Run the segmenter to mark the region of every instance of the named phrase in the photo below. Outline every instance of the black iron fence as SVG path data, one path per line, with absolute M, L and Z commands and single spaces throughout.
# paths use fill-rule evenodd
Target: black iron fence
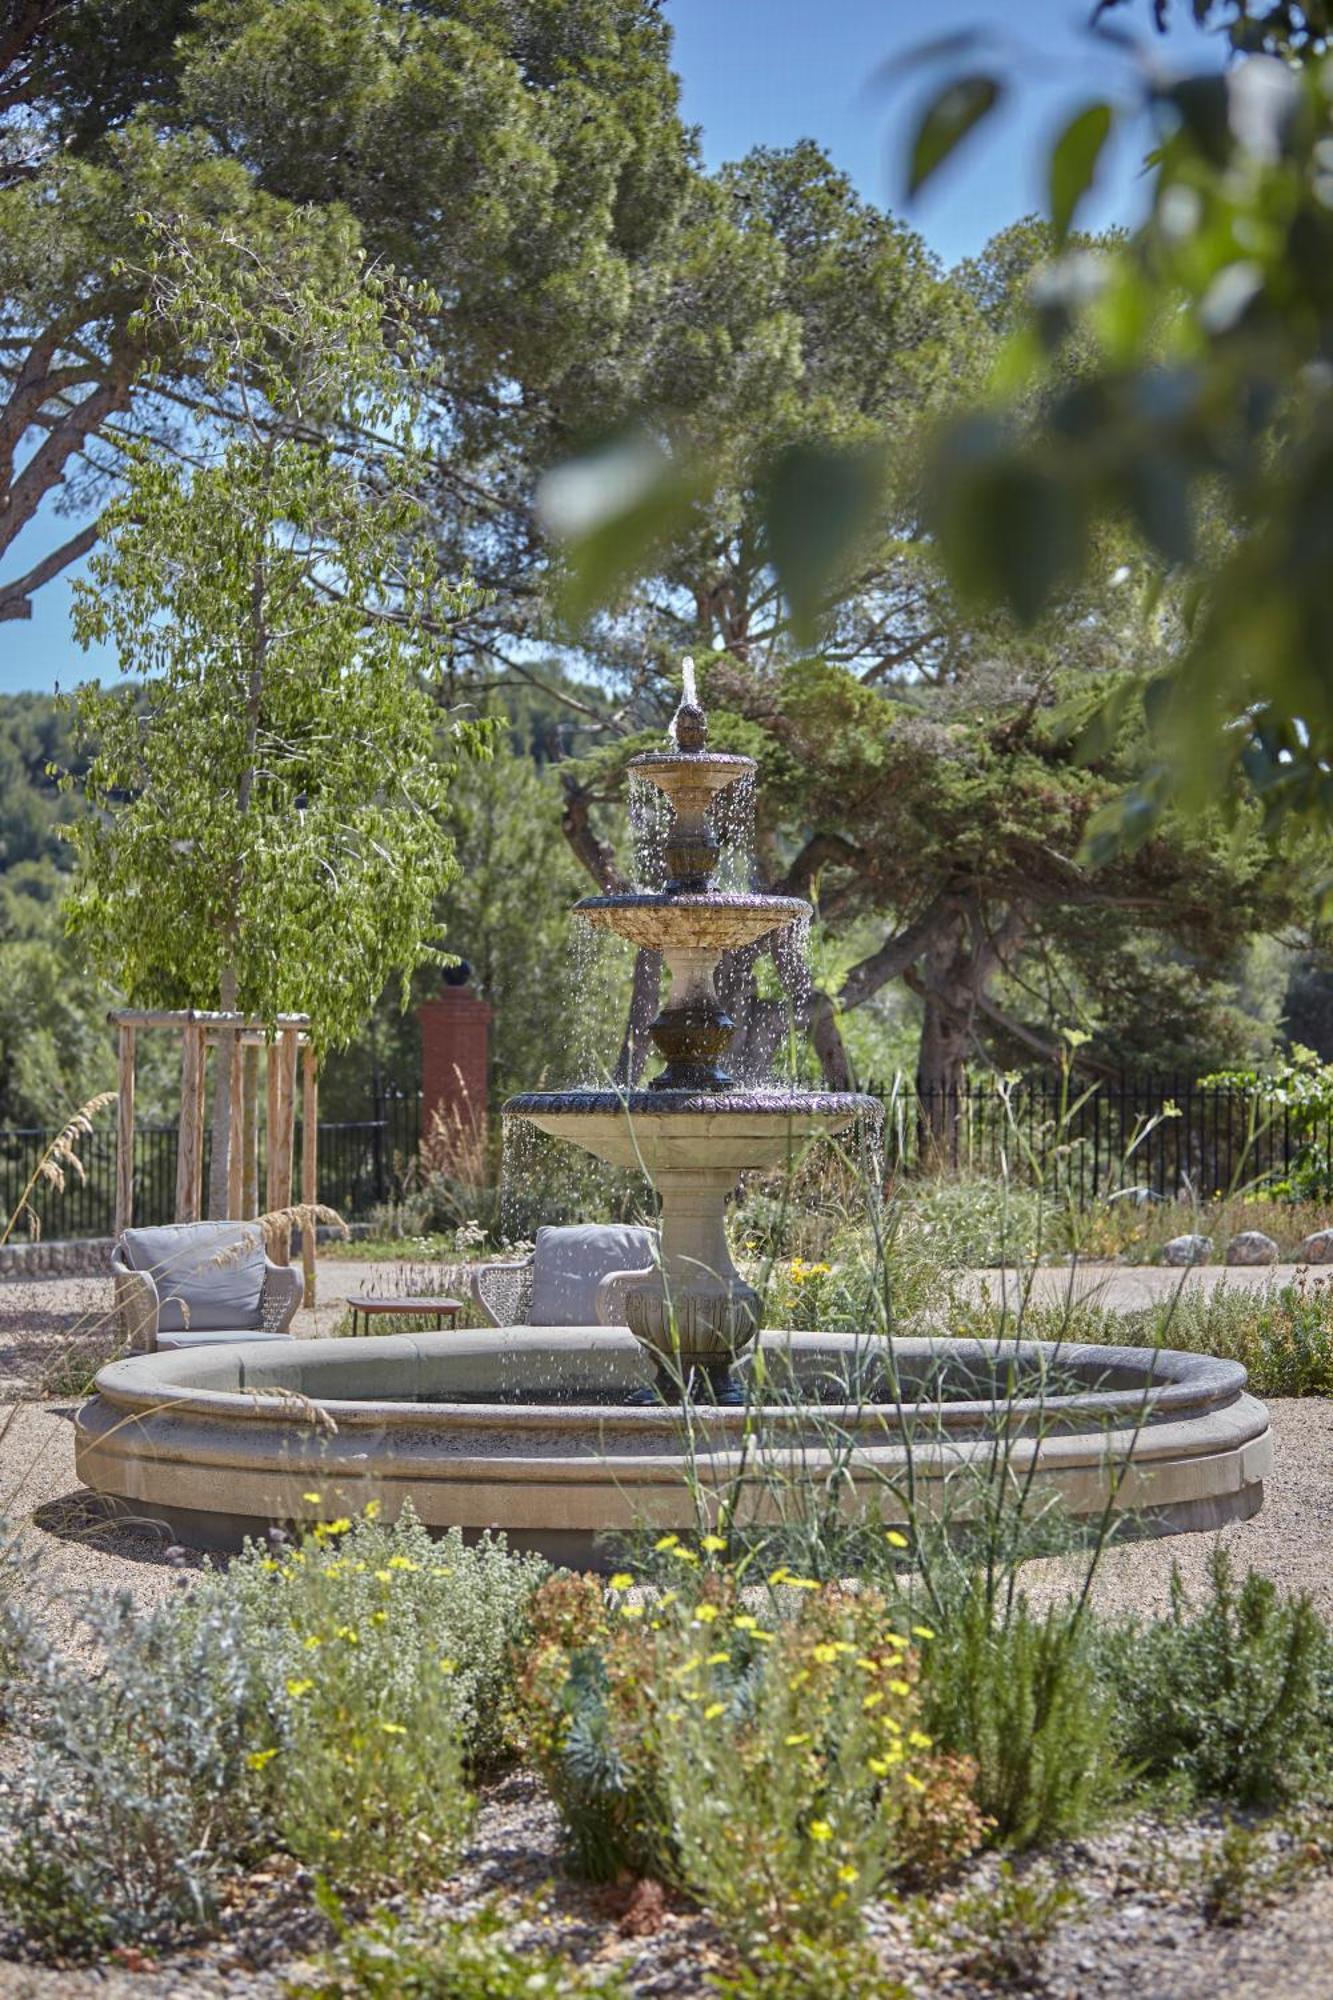
M 905 1084 L 868 1087 L 885 1101 L 885 1163 L 891 1173 L 916 1173 L 932 1167 L 973 1175 L 1055 1180 L 1082 1204 L 1135 1187 L 1166 1199 L 1186 1191 L 1205 1199 L 1262 1183 L 1316 1196 L 1333 1193 L 1333 1114 L 1321 1109 L 1266 1106 L 1241 1089 L 1202 1086 L 1182 1077 L 1116 1079 L 1085 1092 L 1047 1076 L 999 1087 L 993 1079 L 975 1080 L 962 1089 L 918 1093 Z M 319 1123 L 318 1198 L 350 1220 L 365 1220 L 377 1205 L 399 1193 L 420 1149 L 422 1122 L 419 1094 L 385 1098 L 377 1119 Z M 38 1203 L 47 1237 L 104 1236 L 114 1228 L 115 1133 L 108 1124 L 80 1142 L 84 1179 L 67 1172 L 64 1190 L 40 1189 Z M 171 1221 L 174 1212 L 177 1135 L 174 1126 L 140 1126 L 135 1135 L 134 1212 L 142 1224 Z M 0 1216 L 8 1216 L 53 1135 L 49 1130 L 0 1131 Z M 298 1161 L 303 1138 L 297 1122 Z
M 396 1194 L 419 1149 L 421 1120 L 419 1096 L 386 1099 L 379 1119 L 350 1122 L 319 1122 L 317 1198 L 350 1220 L 364 1220 L 375 1206 Z M 45 1237 L 62 1239 L 109 1236 L 115 1224 L 116 1140 L 113 1122 L 98 1127 L 78 1143 L 84 1177 L 65 1167 L 63 1190 L 40 1183 L 34 1198 Z M 169 1222 L 174 1218 L 178 1138 L 176 1126 L 142 1125 L 136 1128 L 134 1154 L 134 1218 L 142 1226 Z M 11 1215 L 37 1166 L 56 1134 L 53 1129 L 0 1130 L 0 1219 Z M 299 1119 L 296 1125 L 297 1188 L 303 1135 Z M 206 1185 L 210 1148 L 205 1135 L 204 1173 Z M 14 1235 L 25 1238 L 28 1230 L 20 1224 Z
M 914 1174 L 928 1164 L 972 1175 L 1056 1182 L 1082 1204 L 1136 1188 L 1167 1199 L 1186 1192 L 1203 1200 L 1257 1186 L 1322 1196 L 1333 1190 L 1333 1114 L 1328 1107 L 1273 1105 L 1240 1088 L 1204 1085 L 1182 1076 L 1117 1078 L 1089 1087 L 1074 1079 L 1066 1087 L 1049 1075 L 1002 1085 L 992 1078 L 970 1082 L 964 1088 L 915 1091 L 909 1086 L 870 1087 L 885 1103 L 885 1152 L 890 1170 Z

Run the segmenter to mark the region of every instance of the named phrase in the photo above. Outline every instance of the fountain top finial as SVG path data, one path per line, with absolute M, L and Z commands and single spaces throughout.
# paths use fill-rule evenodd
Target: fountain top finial
M 707 743 L 707 721 L 705 713 L 697 699 L 694 662 L 690 655 L 682 659 L 682 698 L 670 727 L 670 736 L 677 750 L 689 754 L 703 752 Z

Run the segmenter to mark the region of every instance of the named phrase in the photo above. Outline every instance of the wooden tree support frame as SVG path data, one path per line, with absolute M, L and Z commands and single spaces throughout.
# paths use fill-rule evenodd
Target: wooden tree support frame
M 208 1051 L 225 1042 L 229 1050 L 231 1106 L 226 1184 L 228 1216 L 248 1220 L 259 1214 L 259 1055 L 266 1050 L 266 1211 L 289 1207 L 293 1203 L 296 1095 L 299 1068 L 302 1105 L 301 1201 L 313 1204 L 317 1197 L 317 1073 L 305 1015 L 281 1015 L 273 1025 L 236 1012 L 119 1009 L 108 1016 L 118 1036 L 118 1099 L 115 1231 L 118 1236 L 133 1223 L 135 1071 L 139 1035 L 159 1029 L 180 1034 L 182 1050 L 175 1212 L 178 1223 L 202 1218 Z M 315 1249 L 312 1229 L 301 1232 L 306 1305 L 315 1304 Z M 290 1231 L 285 1231 L 268 1252 L 276 1263 L 290 1262 Z

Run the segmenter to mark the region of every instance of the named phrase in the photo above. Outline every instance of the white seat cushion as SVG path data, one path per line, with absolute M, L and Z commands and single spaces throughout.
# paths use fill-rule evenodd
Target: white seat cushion
M 265 1273 L 265 1252 L 262 1232 L 255 1224 L 228 1221 L 128 1229 L 122 1238 L 125 1260 L 132 1269 L 152 1275 L 159 1294 L 158 1337 L 172 1333 L 243 1332 L 260 1326 L 260 1301 Z
M 599 1282 L 611 1272 L 643 1269 L 655 1263 L 657 1232 L 648 1228 L 603 1224 L 539 1228 L 534 1249 L 530 1323 L 536 1326 L 595 1326 L 597 1322 L 596 1295 Z
M 269 1343 L 275 1341 L 292 1342 L 292 1334 L 277 1334 L 251 1328 L 202 1332 L 170 1331 L 159 1337 L 156 1343 L 158 1351 L 174 1351 L 226 1344 L 230 1342 L 244 1342 L 248 1344 Z

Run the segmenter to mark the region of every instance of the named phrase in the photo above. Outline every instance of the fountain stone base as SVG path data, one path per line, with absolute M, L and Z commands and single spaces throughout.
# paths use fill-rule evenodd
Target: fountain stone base
M 408 1502 L 430 1529 L 503 1530 L 512 1543 L 569 1563 L 620 1566 L 614 1537 L 635 1530 L 697 1532 L 700 1517 L 729 1516 L 741 1532 L 796 1521 L 805 1505 L 824 1510 L 832 1491 L 846 1519 L 910 1525 L 911 1514 L 958 1519 L 992 1506 L 996 1480 L 1097 1529 L 1107 1508 L 1140 1535 L 1211 1529 L 1258 1511 L 1272 1457 L 1266 1410 L 1246 1393 L 1240 1365 L 1182 1352 L 1007 1341 L 902 1339 L 887 1343 L 838 1334 L 764 1332 L 762 1389 L 751 1350 L 736 1367 L 749 1406 L 677 1409 L 637 1397 L 652 1384 L 652 1361 L 626 1330 L 524 1328 L 230 1345 L 125 1358 L 104 1368 L 75 1425 L 78 1475 L 109 1505 L 196 1547 L 234 1548 L 244 1534 L 354 1513 L 373 1497 L 390 1518 Z

